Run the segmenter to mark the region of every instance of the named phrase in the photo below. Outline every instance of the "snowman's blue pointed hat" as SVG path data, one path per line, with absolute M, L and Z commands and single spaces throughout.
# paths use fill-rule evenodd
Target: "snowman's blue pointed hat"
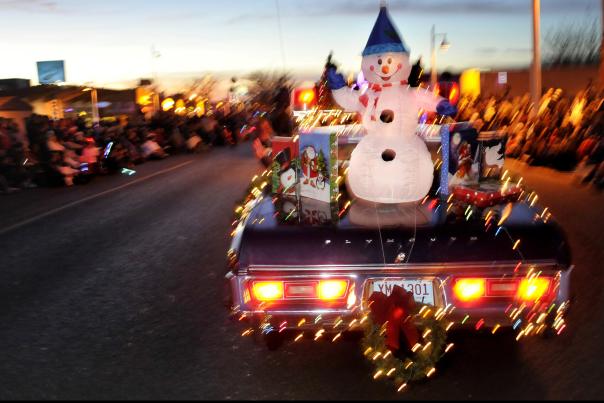
M 400 35 L 397 29 L 391 20 L 386 6 L 381 6 L 380 11 L 366 46 L 361 56 L 366 56 L 376 54 L 392 52 L 401 53 L 409 53 L 409 50 L 402 40 Z

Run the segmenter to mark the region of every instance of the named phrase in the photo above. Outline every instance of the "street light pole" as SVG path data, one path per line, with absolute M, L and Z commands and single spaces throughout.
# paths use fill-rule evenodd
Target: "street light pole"
M 91 104 L 92 118 L 93 126 L 94 126 L 98 125 L 100 121 L 100 117 L 98 105 L 98 95 L 97 90 L 90 82 L 87 87 L 82 90 L 85 92 L 91 91 Z
M 437 83 L 437 72 L 436 61 L 437 57 L 436 38 L 438 36 L 442 36 L 443 40 L 439 48 L 445 51 L 450 47 L 450 43 L 447 40 L 447 33 L 436 33 L 435 29 L 435 25 L 432 25 L 431 32 L 431 87 L 434 89 Z
M 434 88 L 437 82 L 436 61 L 436 54 L 435 39 L 436 35 L 435 30 L 435 25 L 432 25 L 431 32 L 431 87 Z
M 539 102 L 541 97 L 542 89 L 541 55 L 540 42 L 540 0 L 532 0 L 533 26 L 533 56 L 532 69 L 531 92 L 532 104 L 533 102 L 532 116 L 536 115 L 539 107 Z
M 600 55 L 599 78 L 599 87 L 601 90 L 604 89 L 604 0 L 601 0 L 601 32 Z
M 97 89 L 93 87 L 91 91 L 92 112 L 92 116 L 93 126 L 97 126 L 98 125 L 100 121 L 100 117 L 98 105 L 98 98 Z

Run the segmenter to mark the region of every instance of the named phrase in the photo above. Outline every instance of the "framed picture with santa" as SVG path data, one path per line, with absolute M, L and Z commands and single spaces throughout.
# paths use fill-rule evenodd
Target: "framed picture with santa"
M 300 134 L 299 140 L 300 166 L 300 195 L 329 203 L 337 196 L 337 188 L 336 181 L 338 173 L 337 160 L 337 138 L 335 133 L 317 132 L 311 132 Z
M 297 194 L 298 176 L 298 168 L 299 160 L 298 156 L 299 148 L 294 138 L 288 137 L 277 137 L 272 138 L 272 151 L 273 163 L 271 167 L 272 171 L 272 186 L 273 194 L 293 195 Z

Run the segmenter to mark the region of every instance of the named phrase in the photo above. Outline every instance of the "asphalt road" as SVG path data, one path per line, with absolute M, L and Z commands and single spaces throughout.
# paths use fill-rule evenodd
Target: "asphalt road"
M 67 189 L 35 189 L 0 198 L 0 399 L 439 399 L 571 399 L 604 398 L 603 368 L 604 302 L 602 298 L 604 247 L 604 195 L 572 184 L 572 176 L 512 163 L 510 168 L 524 173 L 525 183 L 539 191 L 540 203 L 547 205 L 568 232 L 576 263 L 572 286 L 575 297 L 568 319 L 568 330 L 561 336 L 550 340 L 530 339 L 517 343 L 509 335 L 453 334 L 456 346 L 431 380 L 411 387 L 403 394 L 395 394 L 392 383 L 374 381 L 356 340 L 322 341 L 303 340 L 270 353 L 261 343 L 239 336 L 240 328 L 227 319 L 221 297 L 229 228 L 234 201 L 241 197 L 250 178 L 260 170 L 247 144 L 235 149 L 218 149 L 203 155 L 174 157 L 140 166 L 136 176 L 103 177 L 88 185 Z

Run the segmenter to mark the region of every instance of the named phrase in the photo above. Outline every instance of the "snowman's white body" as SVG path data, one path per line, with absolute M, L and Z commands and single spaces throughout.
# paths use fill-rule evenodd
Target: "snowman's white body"
M 360 98 L 358 92 L 346 88 L 334 91 L 334 99 L 345 108 L 359 111 L 363 116 L 363 123 L 368 133 L 358 144 L 351 156 L 347 180 L 348 187 L 355 197 L 378 203 L 402 203 L 420 200 L 428 193 L 433 181 L 433 164 L 430 153 L 422 139 L 415 134 L 420 110 L 435 110 L 437 104 L 441 99 L 423 89 L 412 88 L 407 85 L 398 84 L 376 90 L 370 89 Z

